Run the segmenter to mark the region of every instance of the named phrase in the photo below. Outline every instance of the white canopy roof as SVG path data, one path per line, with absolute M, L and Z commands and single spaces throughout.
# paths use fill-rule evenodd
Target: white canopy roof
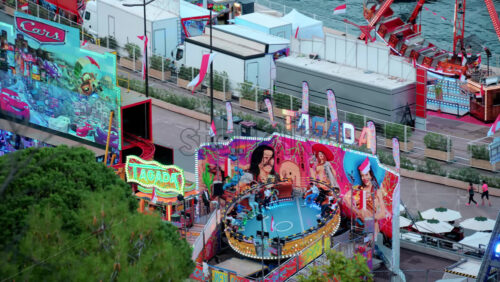
M 282 19 L 291 23 L 292 23 L 292 31 L 294 35 L 298 27 L 299 29 L 297 39 L 311 39 L 314 37 L 323 38 L 324 36 L 323 30 L 323 26 L 322 22 L 311 18 L 299 13 L 294 8 L 291 12 L 282 17 Z

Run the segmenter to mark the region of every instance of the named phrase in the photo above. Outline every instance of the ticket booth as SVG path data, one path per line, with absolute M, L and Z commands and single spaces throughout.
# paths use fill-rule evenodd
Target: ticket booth
M 493 122 L 500 113 L 500 77 L 490 77 L 486 78 L 484 83 L 480 83 L 469 79 L 467 83 L 462 88 L 470 94 L 470 111 L 471 115 L 483 122 Z

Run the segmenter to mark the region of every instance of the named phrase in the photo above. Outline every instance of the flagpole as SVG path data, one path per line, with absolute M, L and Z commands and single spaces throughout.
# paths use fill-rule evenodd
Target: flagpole
M 212 126 L 214 119 L 213 99 L 213 59 L 210 63 L 210 126 Z M 213 50 L 212 43 L 212 9 L 210 9 L 210 54 L 212 54 L 212 48 Z M 211 141 L 213 144 L 214 140 L 214 136 L 211 136 Z

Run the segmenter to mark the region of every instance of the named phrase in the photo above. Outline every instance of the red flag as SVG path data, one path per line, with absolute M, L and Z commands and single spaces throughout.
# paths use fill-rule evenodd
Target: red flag
M 481 55 L 480 53 L 477 60 L 477 64 L 480 65 L 482 61 L 481 56 Z
M 209 132 L 210 137 L 215 137 L 217 135 L 216 128 L 214 122 L 215 121 L 212 121 L 211 126 Z
M 24 3 L 26 4 L 21 5 L 21 10 L 24 12 L 28 11 L 29 6 L 28 3 Z
M 145 80 L 146 72 L 146 58 L 145 54 L 148 42 L 148 37 L 146 36 L 138 36 L 138 38 L 142 41 L 144 41 L 144 47 L 142 57 L 142 68 L 143 80 Z
M 476 95 L 476 98 L 480 98 L 484 97 L 485 91 L 483 87 L 483 85 L 481 85 L 481 89 L 480 90 L 479 95 Z
M 346 4 L 343 4 L 338 6 L 334 9 L 333 13 L 334 15 L 337 14 L 342 14 L 346 13 Z
M 193 87 L 192 89 L 192 93 L 194 93 L 194 91 L 202 82 L 207 72 L 209 66 L 212 62 L 215 55 L 215 53 L 209 53 L 203 55 L 199 74 L 186 86 L 189 87 Z
M 295 34 L 295 39 L 297 39 L 299 30 L 299 27 L 297 27 Z
M 271 220 L 271 224 L 270 231 L 273 232 L 274 232 L 274 228 L 275 230 L 274 225 L 274 218 L 272 215 Z

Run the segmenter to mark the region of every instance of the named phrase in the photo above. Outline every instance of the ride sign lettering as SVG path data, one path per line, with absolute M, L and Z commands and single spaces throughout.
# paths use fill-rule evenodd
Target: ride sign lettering
M 16 14 L 15 21 L 17 30 L 22 33 L 32 38 L 41 44 L 63 44 L 65 41 L 66 31 L 60 28 L 40 22 L 30 18 Z
M 182 169 L 174 165 L 163 165 L 154 161 L 147 161 L 135 156 L 127 156 L 125 169 L 128 182 L 136 183 L 144 187 L 155 188 L 163 192 L 175 192 L 181 194 L 183 194 L 185 184 L 184 173 Z

